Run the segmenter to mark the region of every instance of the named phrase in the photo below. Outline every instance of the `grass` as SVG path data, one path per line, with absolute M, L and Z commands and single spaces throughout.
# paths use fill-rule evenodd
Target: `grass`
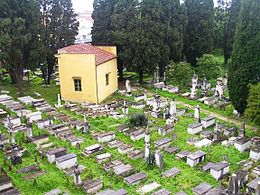
M 112 154 L 112 159 L 119 159 L 126 163 L 133 165 L 136 171 L 142 171 L 146 172 L 148 176 L 148 180 L 140 184 L 148 183 L 155 181 L 161 184 L 163 188 L 167 189 L 174 193 L 182 190 L 189 194 L 192 194 L 192 188 L 202 182 L 207 182 L 214 186 L 221 184 L 209 175 L 209 173 L 204 173 L 198 169 L 207 162 L 218 162 L 223 160 L 223 154 L 227 155 L 231 164 L 230 168 L 232 173 L 239 169 L 238 162 L 249 157 L 248 152 L 240 153 L 233 147 L 222 146 L 219 144 L 213 145 L 202 149 L 207 153 L 206 161 L 193 168 L 189 167 L 184 161 L 176 160 L 173 154 L 163 153 L 164 161 L 164 168 L 161 172 L 157 167 L 149 167 L 142 159 L 134 160 L 129 159 L 126 155 L 121 155 L 116 149 L 112 149 L 106 146 L 104 152 L 108 152 Z M 68 181 L 67 177 L 62 171 L 58 170 L 54 164 L 50 164 L 45 158 L 41 158 L 37 152 L 34 144 L 21 142 L 22 133 L 18 133 L 15 138 L 21 145 L 29 151 L 29 155 L 23 158 L 23 162 L 21 165 L 13 166 L 11 172 L 8 168 L 8 165 L 3 162 L 4 156 L 3 152 L 0 152 L 0 163 L 8 173 L 13 180 L 14 185 L 20 190 L 22 194 L 42 194 L 56 188 L 60 188 L 64 191 L 68 191 L 72 194 L 84 194 L 82 189 L 75 187 L 72 176 Z M 123 188 L 127 190 L 129 194 L 135 194 L 140 185 L 130 187 L 123 183 L 123 179 L 113 175 L 112 173 L 108 173 L 95 161 L 94 156 L 86 157 L 82 156 L 83 149 L 87 146 L 97 143 L 97 141 L 89 135 L 80 132 L 74 129 L 73 132 L 78 136 L 84 138 L 84 143 L 81 144 L 81 149 L 79 150 L 65 142 L 50 135 L 50 140 L 56 146 L 60 146 L 67 147 L 69 152 L 77 154 L 79 164 L 85 165 L 86 169 L 81 176 L 83 179 L 90 178 L 100 178 L 104 183 L 104 189 L 109 188 L 118 189 Z M 116 138 L 133 145 L 135 149 L 144 149 L 144 143 L 142 140 L 134 142 L 129 137 L 117 131 L 114 125 L 119 124 L 123 124 L 128 121 L 125 118 L 117 120 L 112 118 L 104 117 L 88 118 L 91 127 L 91 131 L 99 132 L 100 131 L 114 131 L 116 134 Z M 177 138 L 172 145 L 180 147 L 183 150 L 196 151 L 197 149 L 193 146 L 186 144 L 186 140 L 192 136 L 187 133 L 187 126 L 193 122 L 193 118 L 185 117 L 181 117 L 175 127 L 174 132 L 177 136 Z M 25 94 L 35 96 L 34 91 L 38 92 L 45 99 L 53 105 L 56 103 L 56 97 L 59 92 L 59 88 L 53 84 L 49 87 L 45 87 L 33 82 L 30 87 L 25 86 Z M 46 174 L 37 178 L 36 183 L 33 181 L 25 181 L 22 174 L 18 174 L 16 171 L 21 168 L 30 165 L 35 164 L 35 155 L 37 155 L 38 163 L 41 168 L 46 171 Z M 164 124 L 163 119 L 153 119 L 154 121 L 152 128 L 151 143 L 163 137 L 158 134 L 157 127 Z M 182 172 L 175 178 L 164 178 L 160 176 L 162 172 L 176 166 Z M 0 89 L 9 90 L 11 95 L 16 98 L 18 95 L 16 89 L 7 81 L 1 82 Z M 67 110 L 61 109 L 61 112 L 83 121 L 83 117 L 73 112 Z M 118 99 L 127 99 L 132 102 L 134 97 L 124 97 L 116 94 L 107 101 Z M 197 102 L 188 100 L 177 96 L 175 99 L 193 105 L 197 105 Z M 32 126 L 34 134 L 45 133 L 43 130 L 39 130 L 36 126 Z M 167 92 L 159 91 L 160 95 L 171 98 L 173 96 Z M 143 111 L 130 108 L 129 111 L 130 114 Z M 213 111 L 213 108 L 208 108 L 201 104 L 202 108 Z M 1 133 L 7 131 L 0 125 Z M 249 131 L 250 136 L 256 135 L 253 131 Z M 227 184 L 227 179 L 222 182 Z M 166 136 L 171 138 L 172 134 Z M 202 117 L 206 116 L 203 112 Z M 61 121 L 55 121 L 57 124 Z M 154 91 L 152 88 L 148 90 Z M 223 114 L 221 111 L 219 114 Z

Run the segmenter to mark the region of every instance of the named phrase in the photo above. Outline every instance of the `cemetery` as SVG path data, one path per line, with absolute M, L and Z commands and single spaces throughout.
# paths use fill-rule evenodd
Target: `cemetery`
M 144 0 L 0 0 L 0 171 L 0 195 L 146 195 L 260 195 L 260 46 L 260 0 L 254 0 Z
M 238 126 L 204 113 L 198 103 L 188 108 L 180 104 L 176 100 L 179 96 L 171 91 L 164 91 L 169 88 L 166 84 L 163 89 L 157 90 L 150 89 L 146 90 L 132 86 L 128 80 L 126 87 L 101 104 L 64 102 L 54 97 L 52 102 L 48 103 L 48 93 L 45 99 L 33 95 L 16 98 L 10 94 L 0 94 L 1 112 L 5 113 L 1 118 L 1 131 L 0 142 L 2 159 L 0 163 L 8 177 L 8 184 L 1 184 L 3 190 L 11 190 L 18 194 L 26 194 L 32 192 L 32 186 L 36 185 L 37 193 L 51 194 L 68 192 L 72 194 L 155 194 L 220 194 L 238 190 L 242 193 L 256 192 L 260 173 L 257 169 L 259 162 L 259 135 L 253 130 L 246 128 L 243 122 Z M 149 121 L 144 126 L 130 125 L 128 120 L 136 113 L 146 116 Z M 28 181 L 20 182 L 18 178 L 23 178 Z M 196 95 L 189 98 L 195 101 Z M 47 186 L 42 190 L 41 185 Z M 59 104 L 58 108 L 55 104 Z

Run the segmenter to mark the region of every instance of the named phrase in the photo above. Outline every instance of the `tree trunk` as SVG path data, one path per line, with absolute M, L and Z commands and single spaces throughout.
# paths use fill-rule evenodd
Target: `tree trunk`
M 124 77 L 123 79 L 123 67 L 122 63 L 119 62 L 118 65 L 118 71 L 119 77 L 119 81 L 123 81 Z
M 17 70 L 16 74 L 17 88 L 18 86 L 19 95 L 22 96 L 23 94 L 22 79 L 23 81 L 23 72 L 18 70 Z
M 11 84 L 17 84 L 17 82 L 15 74 L 12 70 L 8 70 L 9 74 L 11 78 Z
M 47 60 L 48 67 L 47 68 L 47 85 L 50 85 L 51 79 L 51 75 L 52 75 L 55 63 L 55 60 L 53 56 L 49 56 Z
M 159 65 L 159 73 L 160 81 L 163 81 L 165 69 L 165 65 L 161 65 L 163 64 Z
M 138 73 L 139 73 L 139 81 L 140 85 L 143 85 L 143 78 L 144 74 L 143 76 L 143 70 L 141 68 Z

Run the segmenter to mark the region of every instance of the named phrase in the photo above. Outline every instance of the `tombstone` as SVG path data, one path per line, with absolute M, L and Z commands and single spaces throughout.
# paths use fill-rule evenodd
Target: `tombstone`
M 197 88 L 198 82 L 198 77 L 195 73 L 194 71 L 194 74 L 192 78 L 192 86 L 190 96 L 191 99 L 195 99 L 196 97 Z
M 216 142 L 220 140 L 220 132 L 218 130 L 214 130 L 213 135 L 213 142 Z
M 127 79 L 125 83 L 126 91 L 127 94 L 130 95 L 131 95 L 131 84 L 129 79 Z
M 227 74 L 225 74 L 222 80 L 223 85 L 226 86 L 227 86 L 228 80 Z
M 169 110 L 166 106 L 164 109 L 163 116 L 163 118 L 167 120 L 168 119 L 170 114 L 169 115 Z
M 175 117 L 177 113 L 176 104 L 175 99 L 173 98 L 170 104 L 170 113 L 171 117 Z
M 242 122 L 241 125 L 241 127 L 239 131 L 239 137 L 245 137 L 245 122 Z
M 201 95 L 203 96 L 201 97 L 205 97 L 207 93 L 208 87 L 208 83 L 206 78 L 204 74 L 204 79 L 201 86 L 202 91 Z
M 82 133 L 89 133 L 90 126 L 88 122 L 84 122 L 83 128 L 82 129 Z
M 159 83 L 160 82 L 159 73 L 159 68 L 157 67 L 154 72 L 154 83 Z
M 163 80 L 165 87 L 166 85 L 166 72 L 164 72 Z
M 27 129 L 26 128 L 27 138 L 32 138 L 33 136 L 32 129 L 32 125 L 33 124 L 29 123 Z
M 215 92 L 214 96 L 217 97 L 219 97 L 219 99 L 222 99 L 224 92 L 224 88 L 223 84 L 222 79 L 218 78 L 217 81 Z
M 56 95 L 58 96 L 57 103 L 55 106 L 57 108 L 61 108 L 62 107 L 60 94 Z
M 127 115 L 128 113 L 128 107 L 126 103 L 126 101 L 124 101 L 124 106 L 123 104 L 122 111 L 124 115 Z
M 80 170 L 76 168 L 74 171 L 74 181 L 75 185 L 79 185 L 83 182 L 82 181 L 80 176 L 81 172 Z
M 230 177 L 229 182 L 228 189 L 227 191 L 228 195 L 237 195 L 239 191 L 237 176 L 236 174 L 232 174 Z
M 148 142 L 146 144 L 145 142 L 145 147 L 144 158 L 146 162 L 149 158 L 150 154 L 150 143 Z
M 158 166 L 160 170 L 162 170 L 164 165 L 163 162 L 163 157 L 161 152 L 159 151 L 161 150 L 156 150 L 155 157 L 155 163 L 157 166 L 157 168 Z
M 199 105 L 197 105 L 194 110 L 194 119 L 199 122 L 200 122 L 200 109 Z
M 15 147 L 12 151 L 11 161 L 13 165 L 21 164 L 22 162 L 22 160 L 20 156 L 18 156 L 18 149 L 16 148 Z
M 10 138 L 11 138 L 10 142 L 13 144 L 15 144 L 16 143 L 14 133 L 11 129 L 10 134 Z

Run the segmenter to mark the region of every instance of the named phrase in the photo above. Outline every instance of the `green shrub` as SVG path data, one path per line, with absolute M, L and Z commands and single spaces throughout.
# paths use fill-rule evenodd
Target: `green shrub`
M 203 75 L 205 75 L 208 80 L 213 79 L 215 79 L 221 75 L 221 68 L 223 65 L 223 60 L 210 54 L 204 54 L 203 56 L 197 59 L 197 61 L 196 66 L 197 64 L 196 72 L 199 76 L 200 78 L 205 76 Z
M 233 114 L 234 108 L 232 104 L 230 104 L 226 106 L 225 110 L 225 114 L 228 116 L 234 115 Z
M 193 71 L 191 66 L 189 63 L 183 62 L 176 63 L 172 61 L 168 66 L 166 72 L 166 76 L 167 80 L 169 83 L 173 83 L 182 86 L 189 86 L 190 81 L 191 83 L 192 74 L 193 76 Z
M 257 82 L 259 83 L 255 85 L 249 84 L 249 95 L 247 101 L 247 107 L 245 111 L 245 117 L 249 120 L 257 125 L 260 125 L 260 82 Z
M 129 120 L 129 121 L 130 126 L 134 127 L 132 126 L 139 127 L 143 127 L 147 126 L 148 122 L 148 121 L 147 117 L 143 114 L 132 114 Z

